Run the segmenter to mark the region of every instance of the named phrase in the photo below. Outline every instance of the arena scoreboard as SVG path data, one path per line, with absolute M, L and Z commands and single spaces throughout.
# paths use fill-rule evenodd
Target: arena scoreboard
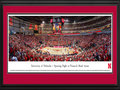
M 51 22 L 52 26 L 52 29 L 54 34 L 58 34 L 62 33 L 64 23 L 64 19 L 62 17 L 58 16 L 53 16 L 53 17 L 50 22 Z

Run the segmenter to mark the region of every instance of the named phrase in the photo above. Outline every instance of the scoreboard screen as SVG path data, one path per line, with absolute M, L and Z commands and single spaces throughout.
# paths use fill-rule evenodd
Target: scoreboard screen
M 59 32 L 63 31 L 62 30 L 63 25 L 64 23 L 64 19 L 60 17 L 52 17 L 54 18 L 50 20 L 51 24 L 52 24 L 52 28 L 54 33 Z

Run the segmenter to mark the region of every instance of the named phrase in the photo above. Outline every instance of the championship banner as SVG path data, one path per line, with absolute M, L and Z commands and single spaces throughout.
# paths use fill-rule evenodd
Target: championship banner
M 13 26 L 13 22 L 12 18 L 10 18 L 9 23 L 10 26 Z
M 30 31 L 32 28 L 32 24 L 30 24 L 29 27 Z
M 35 25 L 35 30 L 38 30 L 38 25 Z

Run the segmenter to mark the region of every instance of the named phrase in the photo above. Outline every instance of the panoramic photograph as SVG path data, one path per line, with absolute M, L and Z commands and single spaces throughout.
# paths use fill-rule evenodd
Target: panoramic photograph
M 66 61 L 70 62 L 75 61 L 73 62 L 80 61 L 107 61 L 111 61 L 112 51 L 111 51 L 112 46 L 111 41 L 112 43 L 112 16 L 105 15 L 100 16 L 96 15 L 70 16 L 61 15 L 45 16 L 17 16 L 13 15 L 15 16 L 9 16 L 8 27 L 8 40 L 9 46 L 8 44 L 9 52 L 9 62 L 16 61 L 36 61 L 41 62 L 46 61 L 50 62 L 51 61 Z

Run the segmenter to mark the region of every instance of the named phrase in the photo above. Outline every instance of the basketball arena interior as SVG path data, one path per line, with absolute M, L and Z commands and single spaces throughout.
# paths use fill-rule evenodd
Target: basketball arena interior
M 9 51 L 9 61 L 111 61 L 111 48 L 112 28 L 112 24 L 111 16 L 9 16 L 8 34 L 8 38 L 9 46 L 8 45 Z

